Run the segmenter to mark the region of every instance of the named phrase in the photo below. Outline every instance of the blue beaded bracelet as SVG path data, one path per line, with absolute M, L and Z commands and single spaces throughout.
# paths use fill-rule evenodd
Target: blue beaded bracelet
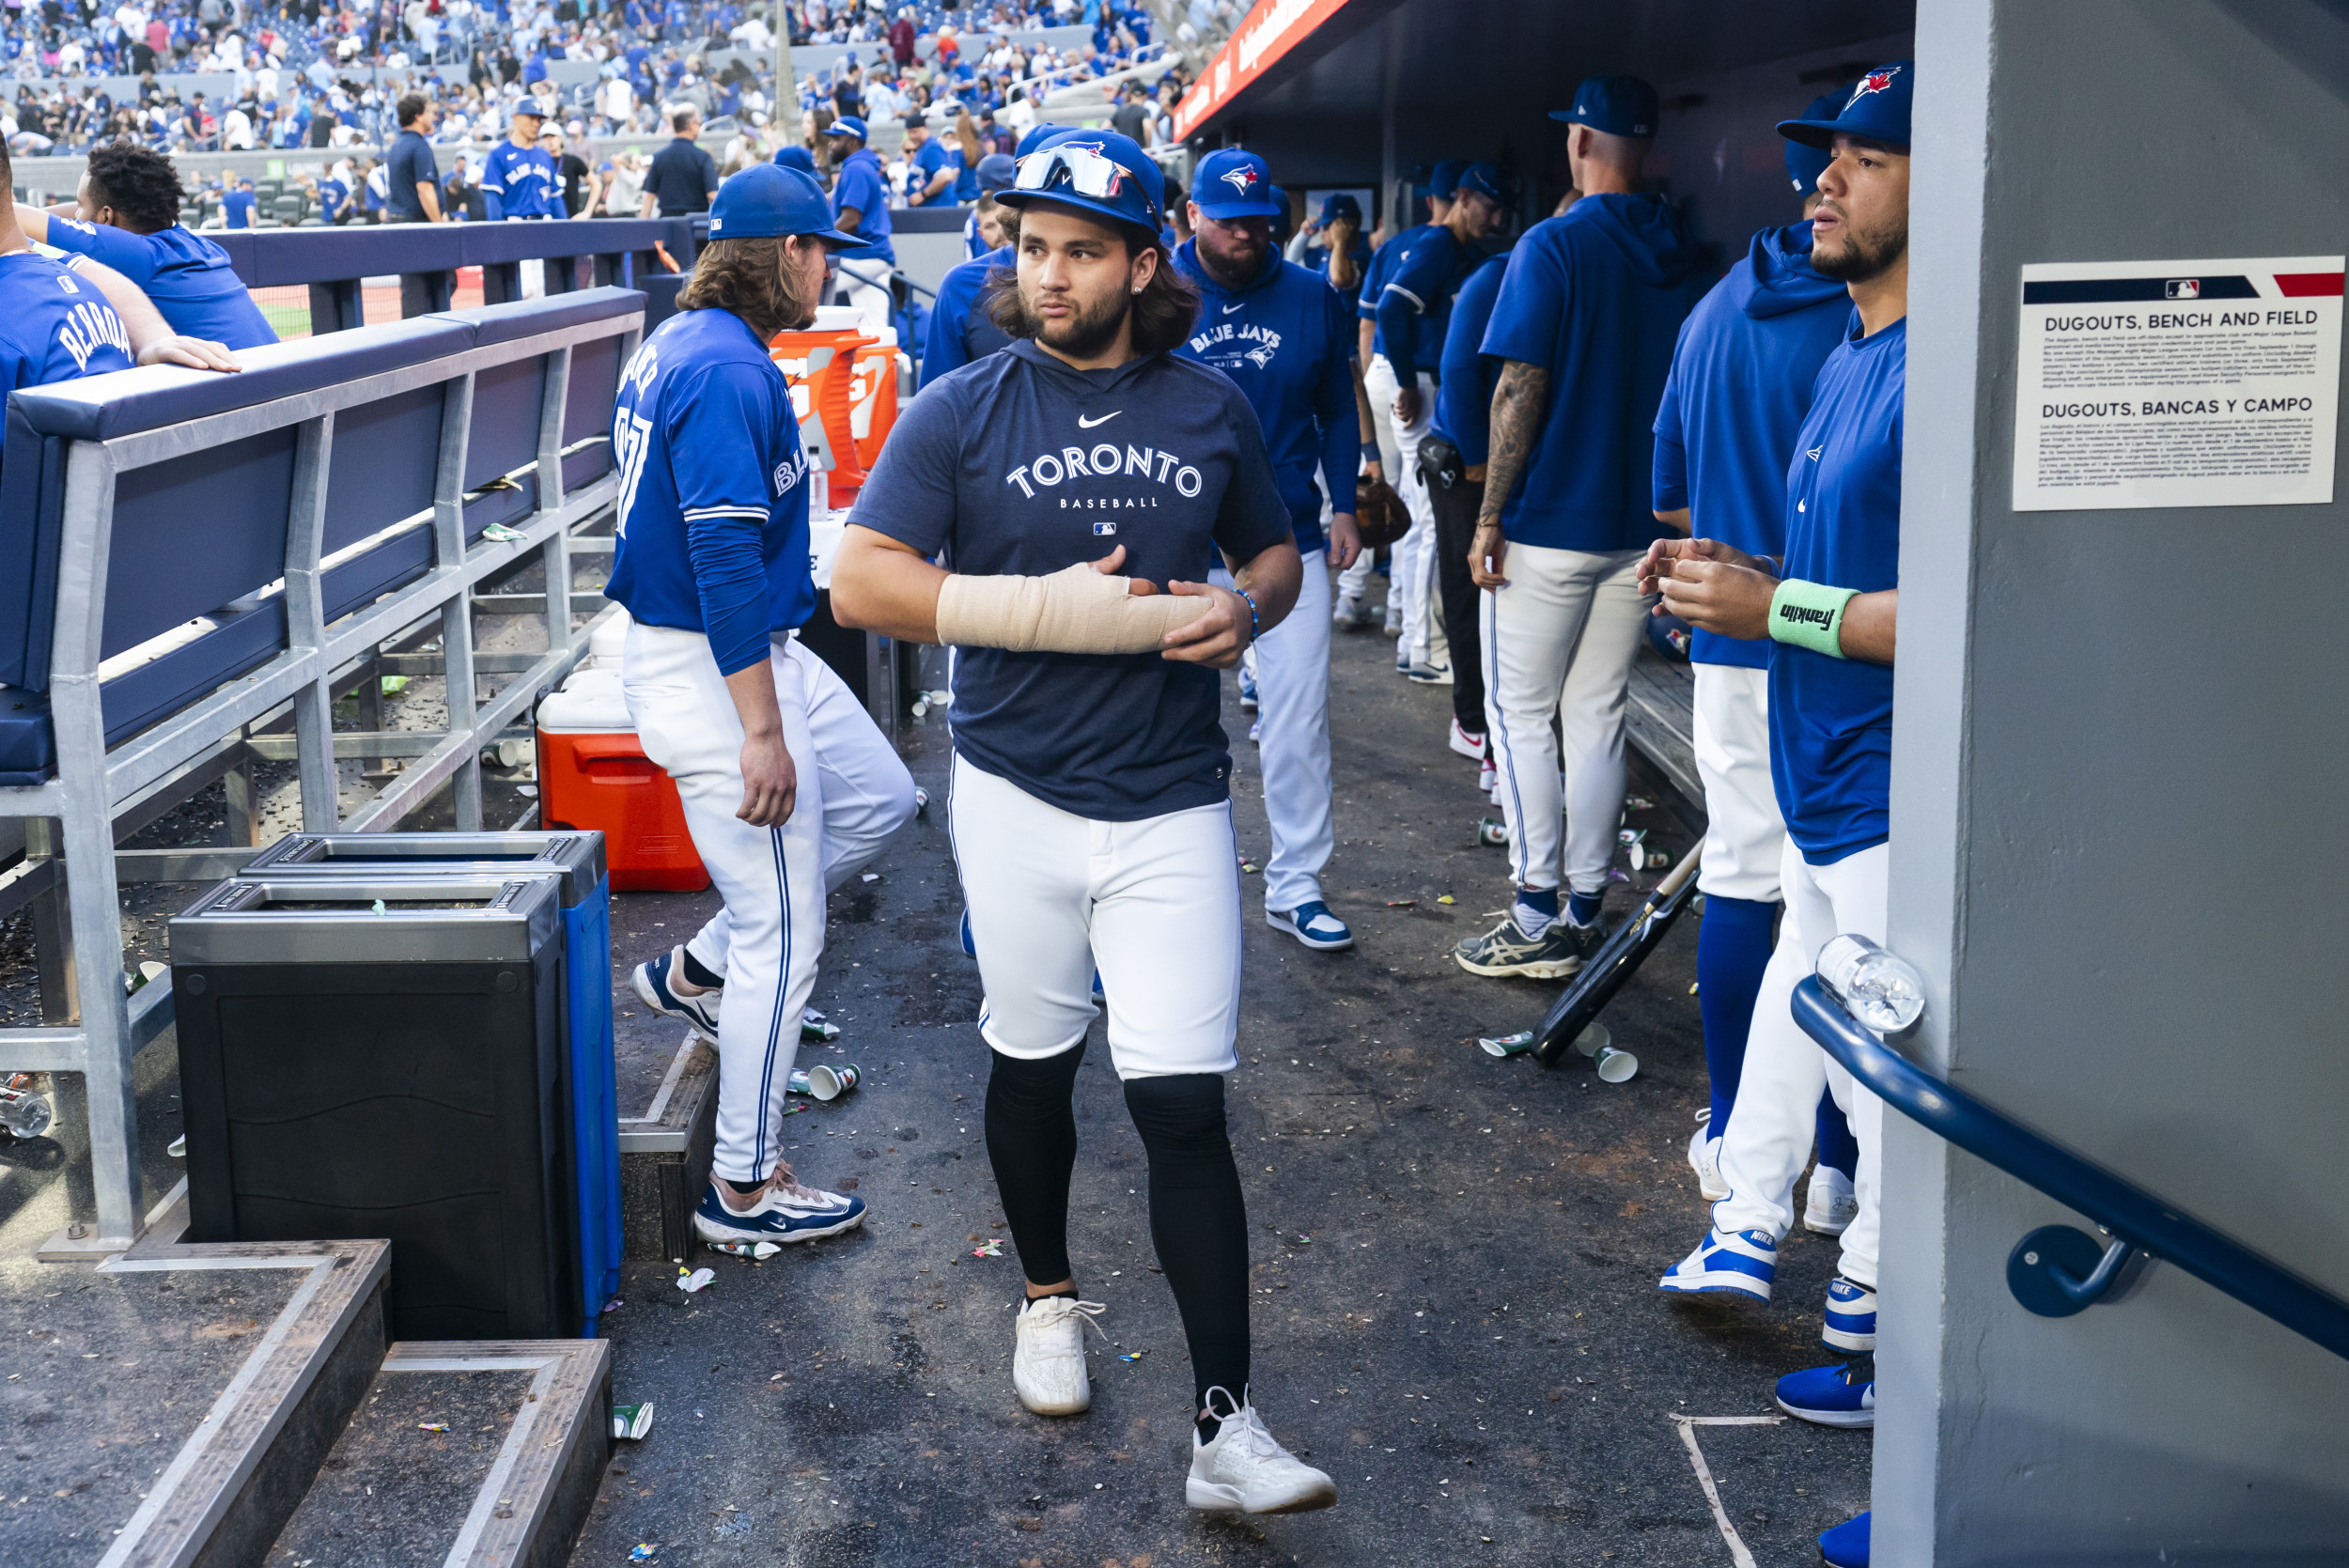
M 1238 588 L 1238 593 L 1249 605 L 1252 618 L 1251 632 L 1251 642 L 1256 641 L 1260 634 L 1261 622 L 1259 610 L 1251 591 Z

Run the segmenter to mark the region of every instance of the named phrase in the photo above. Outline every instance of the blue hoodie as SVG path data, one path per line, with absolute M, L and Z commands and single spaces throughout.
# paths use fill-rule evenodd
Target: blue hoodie
M 1521 483 L 1502 506 L 1503 532 L 1511 542 L 1581 551 L 1614 551 L 1641 548 L 1663 532 L 1651 514 L 1652 422 L 1669 372 L 1677 331 L 1689 307 L 1688 272 L 1696 253 L 1676 211 L 1656 194 L 1608 194 L 1584 197 L 1564 214 L 1533 225 L 1513 252 L 1481 352 L 1542 367 L 1548 372 L 1546 411 Z
M 1481 347 L 1505 275 L 1507 255 L 1488 258 L 1473 271 L 1455 295 L 1443 343 L 1433 430 L 1454 443 L 1465 466 L 1475 467 L 1487 462 L 1490 404 L 1500 373 L 1500 362 L 1481 352 Z
M 1756 233 L 1745 260 L 1733 268 L 1696 306 L 1683 326 L 1654 427 L 1653 505 L 1659 512 L 1689 507 L 1693 532 L 1755 555 L 1782 556 L 1787 467 L 1822 365 L 1844 334 L 1853 308 L 1845 287 L 1810 266 L 1811 224 L 1806 222 Z M 1734 639 L 1699 629 L 1689 655 L 1696 661 L 1766 669 L 1771 660 L 1769 641 Z
M 1337 511 L 1351 512 L 1360 438 L 1351 371 L 1355 334 L 1351 308 L 1318 274 L 1270 253 L 1257 278 L 1237 288 L 1225 286 L 1200 265 L 1192 240 L 1175 251 L 1175 266 L 1201 292 L 1202 303 L 1192 334 L 1174 352 L 1221 371 L 1238 386 L 1256 414 L 1299 551 L 1308 553 L 1325 547 L 1319 521 L 1321 497 L 1313 481 L 1318 468 Z

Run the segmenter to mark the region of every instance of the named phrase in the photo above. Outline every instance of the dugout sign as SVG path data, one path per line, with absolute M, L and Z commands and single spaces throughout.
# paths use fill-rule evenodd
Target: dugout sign
M 2332 501 L 2340 400 L 2344 257 L 2313 257 L 2026 265 L 2022 274 L 2013 505 L 2016 511 L 2321 504 Z

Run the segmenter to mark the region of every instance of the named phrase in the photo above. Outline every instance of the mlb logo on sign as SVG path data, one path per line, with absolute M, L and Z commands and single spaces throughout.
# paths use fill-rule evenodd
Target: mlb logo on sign
M 2171 279 L 2165 282 L 2165 298 L 2171 300 L 2194 300 L 2200 298 L 2201 287 L 2201 279 Z
M 1097 521 L 1092 524 L 1092 533 L 1097 536 L 1113 536 L 1116 532 L 1116 523 L 1112 521 Z

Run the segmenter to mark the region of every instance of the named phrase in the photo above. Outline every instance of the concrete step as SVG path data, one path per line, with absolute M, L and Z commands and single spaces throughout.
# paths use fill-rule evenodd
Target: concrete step
M 695 1031 L 687 1030 L 671 1056 L 658 1088 L 640 1112 L 619 1118 L 624 1256 L 630 1261 L 685 1259 L 694 1248 L 690 1218 L 709 1179 L 718 1096 L 717 1058 L 712 1045 Z
M 610 1346 L 605 1341 L 401 1342 L 395 1344 L 265 1559 L 271 1568 L 409 1568 L 438 1563 L 449 1568 L 552 1568 L 567 1561 L 609 1460 Z

